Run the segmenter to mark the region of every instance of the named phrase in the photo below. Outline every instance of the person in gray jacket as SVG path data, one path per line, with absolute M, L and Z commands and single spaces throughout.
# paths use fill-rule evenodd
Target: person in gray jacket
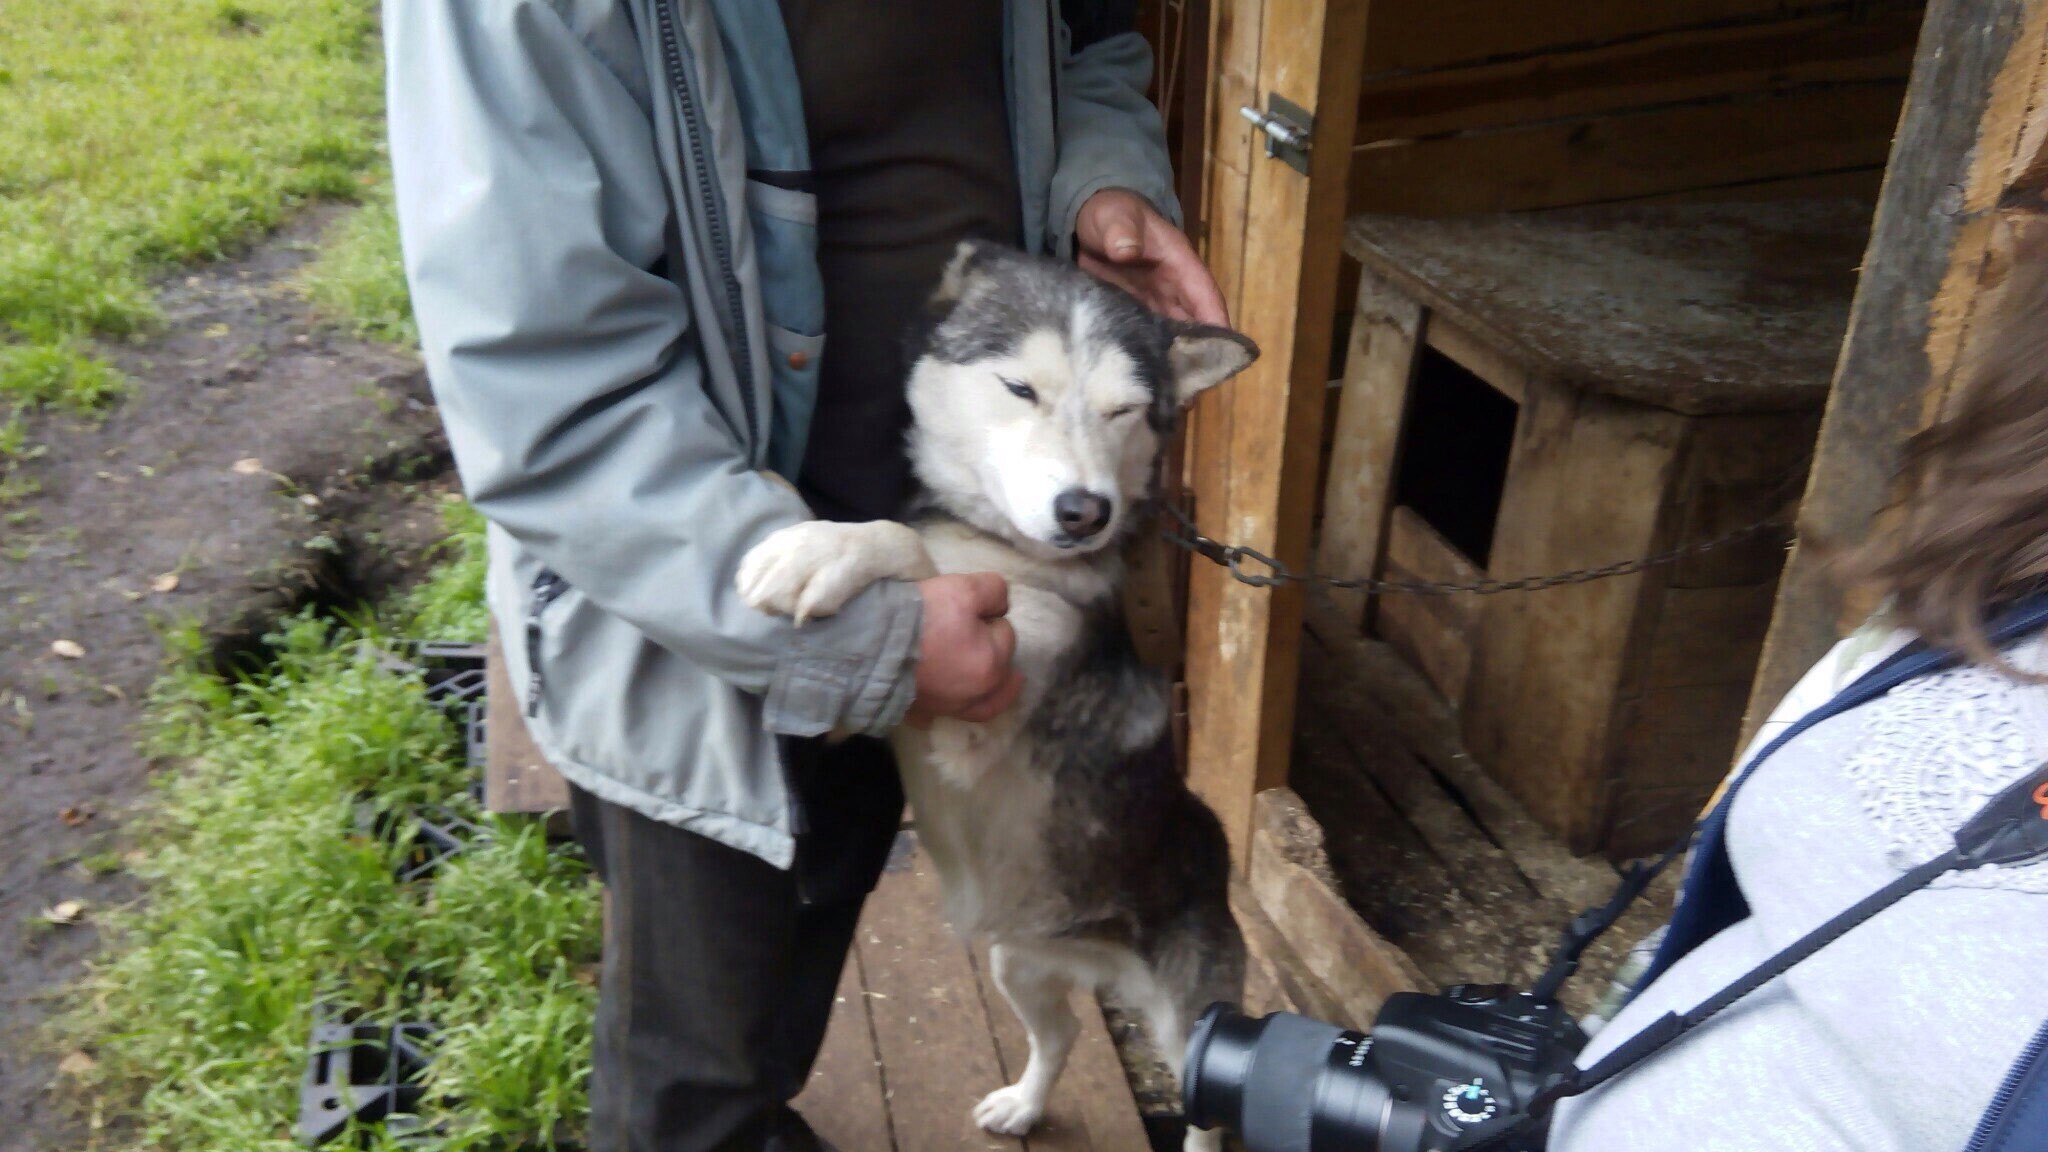
M 789 1107 L 816 1056 L 860 905 L 888 854 L 903 802 L 881 735 L 902 721 L 997 715 L 1017 694 L 1002 579 L 986 573 L 879 585 L 802 629 L 744 607 L 732 589 L 737 561 L 769 532 L 814 515 L 860 520 L 895 515 L 908 491 L 900 333 L 959 240 L 974 236 L 1073 259 L 1173 316 L 1223 322 L 1221 297 L 1179 229 L 1159 118 L 1143 95 L 1152 62 L 1127 4 L 1037 0 L 493 0 L 387 0 L 384 13 L 392 158 L 405 260 L 431 380 L 466 490 L 490 523 L 489 597 L 519 700 L 537 743 L 571 782 L 577 831 L 609 890 L 587 1143 L 596 1150 L 814 1148 L 817 1139 Z M 828 746 L 816 738 L 834 730 L 866 735 Z

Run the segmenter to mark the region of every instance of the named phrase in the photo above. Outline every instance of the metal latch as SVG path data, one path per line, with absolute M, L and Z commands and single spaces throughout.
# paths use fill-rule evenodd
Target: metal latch
M 1265 112 L 1251 106 L 1242 106 L 1239 114 L 1266 135 L 1266 156 L 1278 159 L 1304 174 L 1308 172 L 1308 159 L 1314 119 L 1307 110 L 1281 97 L 1268 93 Z

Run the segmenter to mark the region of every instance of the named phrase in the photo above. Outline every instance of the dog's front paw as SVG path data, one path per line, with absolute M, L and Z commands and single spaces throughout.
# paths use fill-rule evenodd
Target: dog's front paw
M 799 623 L 832 615 L 874 579 L 854 530 L 861 526 L 824 521 L 808 521 L 777 530 L 748 552 L 741 562 L 736 579 L 737 590 L 748 605 L 763 612 L 792 617 Z
M 937 574 L 930 557 L 913 528 L 891 521 L 847 523 L 814 520 L 792 525 L 770 534 L 743 557 L 736 578 L 737 590 L 748 605 L 765 612 L 793 617 L 798 623 L 835 614 L 845 603 L 870 585 L 883 579 L 922 580 Z
M 1038 1124 L 1043 1115 L 1045 1101 L 1038 1095 L 1027 1091 L 1023 1085 L 1019 1084 L 999 1089 L 985 1096 L 973 1110 L 973 1119 L 978 1126 L 991 1133 L 1022 1137 Z

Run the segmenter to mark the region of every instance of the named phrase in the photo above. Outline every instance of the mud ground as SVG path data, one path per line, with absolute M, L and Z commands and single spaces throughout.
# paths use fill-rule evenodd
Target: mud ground
M 97 917 L 135 894 L 122 869 L 124 827 L 149 792 L 154 766 L 135 747 L 142 705 L 164 657 L 159 629 L 170 621 L 197 619 L 221 661 L 248 657 L 277 617 L 311 601 L 341 605 L 373 598 L 405 580 L 440 534 L 437 504 L 449 486 L 447 452 L 415 357 L 348 338 L 311 315 L 289 281 L 335 213 L 316 210 L 243 258 L 197 269 L 162 286 L 163 327 L 144 342 L 107 350 L 132 380 L 134 393 L 98 422 L 53 414 L 34 417 L 30 438 L 48 449 L 21 469 L 42 491 L 0 508 L 0 1063 L 0 1151 L 71 1148 L 89 1143 L 89 1120 L 70 1105 L 57 1053 L 38 1041 L 58 989 L 78 976 L 97 944 Z

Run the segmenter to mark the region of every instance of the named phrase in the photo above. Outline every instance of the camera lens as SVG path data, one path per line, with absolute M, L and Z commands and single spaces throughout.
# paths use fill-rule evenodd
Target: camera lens
M 1204 1129 L 1221 1125 L 1239 1132 L 1249 1152 L 1365 1152 L 1377 1148 L 1392 1105 L 1386 1088 L 1366 1064 L 1370 1040 L 1361 1034 L 1285 1012 L 1251 1020 L 1218 1003 L 1204 1013 L 1191 1035 L 1183 1077 L 1184 1108 L 1190 1124 Z

